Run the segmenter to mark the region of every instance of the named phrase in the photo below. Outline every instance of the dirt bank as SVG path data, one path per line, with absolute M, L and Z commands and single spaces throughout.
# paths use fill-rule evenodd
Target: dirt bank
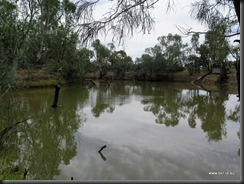
M 63 79 L 61 76 L 56 75 L 52 75 L 42 70 L 32 70 L 30 71 L 22 69 L 18 71 L 19 83 L 24 86 L 33 87 L 41 87 L 53 85 L 58 83 L 65 84 L 73 82 L 71 81 Z M 198 73 L 191 75 L 186 71 L 185 71 L 175 73 L 171 76 L 172 78 L 172 82 L 175 82 L 190 83 L 200 77 L 207 73 L 205 72 Z M 202 84 L 207 85 L 215 85 L 217 80 L 219 76 L 218 74 L 210 74 L 202 80 Z M 232 70 L 228 75 L 228 81 L 225 85 L 237 85 L 236 74 L 235 70 Z M 85 79 L 91 78 L 93 79 L 98 78 L 99 74 L 98 72 L 96 73 L 89 73 L 85 75 Z M 130 73 L 126 73 L 125 78 L 127 80 L 133 80 L 135 76 L 135 74 Z M 113 72 L 109 72 L 108 75 L 113 77 L 114 76 Z
M 23 87 L 43 87 L 50 86 L 54 85 L 58 83 L 63 84 L 67 84 L 72 82 L 73 81 L 66 80 L 61 77 L 57 75 L 52 75 L 40 69 L 30 70 L 29 70 L 22 69 L 17 72 L 18 82 L 18 84 Z

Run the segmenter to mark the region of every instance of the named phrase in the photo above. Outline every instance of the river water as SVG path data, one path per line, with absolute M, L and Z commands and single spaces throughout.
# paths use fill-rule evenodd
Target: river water
M 113 82 L 110 86 L 102 85 L 89 87 L 80 85 L 74 86 L 61 86 L 58 104 L 59 108 L 51 108 L 54 92 L 54 88 L 24 90 L 19 92 L 15 96 L 20 102 L 20 110 L 11 113 L 10 117 L 17 119 L 24 119 L 30 116 L 27 123 L 23 124 L 24 130 L 17 132 L 15 139 L 10 141 L 15 144 L 5 152 L 5 158 L 20 165 L 29 171 L 26 179 L 33 180 L 71 180 L 92 181 L 97 180 L 101 181 L 110 180 L 118 181 L 133 180 L 187 181 L 192 180 L 198 181 L 215 180 L 240 180 L 240 103 L 235 94 L 228 94 L 224 87 L 214 91 L 208 91 L 187 85 L 174 83 L 132 82 Z M 103 145 L 107 145 L 101 152 L 97 152 Z

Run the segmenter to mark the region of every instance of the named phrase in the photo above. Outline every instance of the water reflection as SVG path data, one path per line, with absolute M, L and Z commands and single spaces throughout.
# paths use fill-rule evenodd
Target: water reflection
M 27 123 L 22 124 L 18 131 L 9 138 L 7 144 L 0 152 L 1 163 L 5 165 L 18 165 L 23 175 L 26 168 L 28 172 L 26 179 L 69 179 L 73 177 L 80 180 L 101 180 L 112 179 L 121 180 L 134 179 L 141 180 L 146 179 L 155 180 L 190 179 L 228 179 L 228 175 L 224 177 L 216 176 L 208 176 L 207 171 L 219 168 L 235 171 L 237 175 L 230 178 L 238 178 L 240 166 L 238 162 L 240 154 L 240 142 L 234 139 L 240 139 L 240 131 L 233 132 L 240 126 L 240 105 L 235 95 L 228 94 L 225 88 L 215 91 L 207 91 L 192 87 L 188 88 L 178 84 L 156 83 L 113 82 L 110 87 L 96 86 L 89 88 L 79 86 L 61 87 L 59 101 L 60 108 L 51 108 L 54 89 L 39 89 L 22 91 L 14 95 L 20 107 L 7 116 L 19 119 L 31 116 Z M 109 146 L 102 152 L 96 152 L 104 144 Z M 2 174 L 2 179 L 8 178 Z
M 90 88 L 89 95 L 89 99 L 91 103 L 92 108 L 92 112 L 94 116 L 94 117 L 98 118 L 102 113 L 106 112 L 111 113 L 115 110 L 115 106 L 118 105 L 124 105 L 122 104 L 131 102 L 130 96 L 131 94 L 131 88 L 128 86 L 124 85 L 120 83 L 121 84 L 113 85 L 108 88 L 103 86 L 101 87 L 93 86 L 95 87 Z
M 104 156 L 102 152 L 97 152 L 99 153 L 101 158 L 102 158 L 102 160 L 106 161 L 106 157 Z
M 49 89 L 50 90 L 32 90 L 25 92 L 24 91 L 19 93 L 15 96 L 21 103 L 21 109 L 25 109 L 25 112 L 21 114 L 24 118 L 27 114 L 31 116 L 31 118 L 27 123 L 22 125 L 20 132 L 14 134 L 15 140 L 15 144 L 11 149 L 11 150 L 5 147 L 1 150 L 1 155 L 4 156 L 3 160 L 13 160 L 10 162 L 21 168 L 21 170 L 27 169 L 28 171 L 27 179 L 44 179 L 42 180 L 52 179 L 54 175 L 58 175 L 60 173 L 59 166 L 61 164 L 69 164 L 71 158 L 75 157 L 77 147 L 74 135 L 85 120 L 83 116 L 77 115 L 76 110 L 78 108 L 82 108 L 83 99 L 87 98 L 88 92 L 83 90 L 83 93 L 78 94 L 74 93 L 71 99 L 63 98 L 62 103 L 66 105 L 53 109 L 51 105 L 53 90 Z M 7 152 L 10 151 L 17 153 L 15 157 Z M 14 113 L 19 116 L 17 112 Z M 8 176 L 1 176 L 8 178 Z M 83 98 L 79 100 L 81 96 Z M 72 91 L 68 93 L 72 93 Z
M 152 112 L 156 118 L 155 122 L 166 126 L 170 126 L 174 127 L 183 119 L 187 117 L 189 126 L 192 128 L 196 128 L 196 120 L 200 119 L 201 123 L 201 127 L 204 132 L 207 132 L 207 136 L 209 141 L 213 140 L 217 141 L 222 139 L 222 136 L 226 136 L 225 123 L 226 114 L 225 103 L 228 99 L 228 94 L 223 90 L 216 92 L 207 92 L 203 95 L 199 95 L 202 91 L 197 89 L 195 90 L 187 90 L 185 95 L 182 91 L 171 88 L 167 90 L 161 89 L 164 87 L 159 87 L 157 88 L 147 89 L 151 95 L 146 96 L 141 102 L 145 105 L 143 110 Z
M 155 82 L 153 86 L 147 83 L 142 83 L 139 85 L 134 85 L 126 83 L 126 85 L 113 85 L 109 88 L 104 89 L 94 88 L 90 90 L 90 98 L 92 105 L 92 112 L 95 117 L 99 117 L 102 113 L 107 112 L 112 113 L 115 109 L 116 105 L 122 105 L 127 103 L 131 103 L 133 95 L 136 95 L 140 100 L 143 105 L 143 111 L 150 112 L 156 117 L 155 122 L 159 124 L 163 124 L 167 127 L 171 126 L 173 127 L 178 125 L 181 120 L 187 118 L 189 127 L 194 128 L 196 127 L 196 121 L 200 119 L 202 131 L 206 132 L 209 141 L 216 141 L 221 140 L 223 136 L 226 137 L 226 131 L 225 124 L 227 119 L 237 122 L 240 122 L 240 105 L 237 103 L 234 109 L 230 108 L 226 109 L 226 103 L 229 99 L 229 95 L 226 90 L 226 88 L 222 88 L 217 91 L 208 91 L 196 89 L 181 89 L 176 86 L 172 88 L 172 84 L 166 84 L 162 85 Z

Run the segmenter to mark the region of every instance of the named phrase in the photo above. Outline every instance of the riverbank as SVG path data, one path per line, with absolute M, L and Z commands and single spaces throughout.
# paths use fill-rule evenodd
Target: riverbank
M 65 85 L 66 84 L 74 83 L 74 81 L 65 79 L 60 76 L 50 74 L 42 70 L 32 70 L 30 71 L 22 69 L 18 71 L 19 85 L 24 87 L 28 87 L 32 88 L 37 87 L 43 87 L 50 86 L 54 85 L 58 83 Z M 171 82 L 190 83 L 200 77 L 207 73 L 205 72 L 195 73 L 191 75 L 189 75 L 188 71 L 183 71 L 181 72 L 177 72 L 173 74 L 172 74 L 170 83 Z M 201 84 L 205 86 L 216 86 L 216 82 L 219 76 L 218 74 L 208 74 L 201 82 Z M 226 84 L 226 85 L 231 86 L 237 86 L 236 74 L 235 70 L 231 70 L 231 71 L 228 75 L 228 80 Z M 90 73 L 85 75 L 85 79 L 89 79 L 90 78 L 94 79 L 98 78 L 97 73 Z M 129 73 L 128 72 L 125 76 L 126 81 L 127 80 L 133 80 L 133 74 Z M 111 72 L 109 76 L 112 76 Z
M 72 83 L 73 81 L 62 78 L 61 76 L 49 74 L 49 73 L 44 71 L 40 69 L 35 69 L 30 71 L 22 69 L 21 69 L 17 72 L 18 84 L 21 87 L 29 88 L 46 87 L 55 85 L 59 83 L 63 85 Z

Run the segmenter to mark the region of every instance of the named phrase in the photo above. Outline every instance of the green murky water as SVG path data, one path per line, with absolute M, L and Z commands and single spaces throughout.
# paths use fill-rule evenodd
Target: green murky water
M 76 86 L 62 87 L 59 96 L 58 108 L 51 108 L 54 92 L 54 88 L 25 90 L 17 93 L 16 97 L 20 102 L 20 108 L 8 114 L 5 108 L 3 115 L 9 120 L 21 120 L 31 116 L 27 123 L 21 123 L 16 133 L 6 140 L 5 147 L 1 152 L 2 163 L 16 164 L 20 167 L 21 173 L 24 168 L 28 168 L 27 180 L 70 180 L 72 176 L 74 180 L 214 180 L 240 180 L 240 157 L 239 153 L 240 145 L 240 103 L 235 94 L 227 94 L 225 90 L 215 91 L 207 91 L 196 88 L 182 87 L 183 84 L 135 82 L 114 82 L 110 87 L 104 86 L 90 87 Z M 106 148 L 99 153 L 98 151 L 105 144 Z

